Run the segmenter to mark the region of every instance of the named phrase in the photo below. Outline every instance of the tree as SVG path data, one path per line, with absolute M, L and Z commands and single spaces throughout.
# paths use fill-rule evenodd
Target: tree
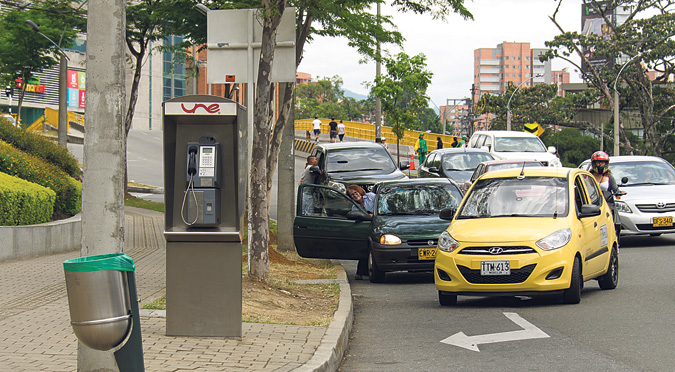
M 51 41 L 31 29 L 24 21 L 31 20 L 40 27 L 40 32 L 62 48 L 66 48 L 72 45 L 78 32 L 86 29 L 86 22 L 78 9 L 73 8 L 70 1 L 58 0 L 35 2 L 30 6 L 13 8 L 4 11 L 0 16 L 0 84 L 15 86 L 17 79 L 23 83 L 19 91 L 17 115 L 20 119 L 20 112 L 27 83 L 33 74 L 51 68 L 59 63 L 56 47 Z
M 507 105 L 511 99 L 509 107 L 514 130 L 522 130 L 523 124 L 535 122 L 542 124 L 556 125 L 570 121 L 574 114 L 574 102 L 572 96 L 562 97 L 557 95 L 558 88 L 556 84 L 540 84 L 527 88 L 521 88 L 516 91 L 517 87 L 510 81 L 503 95 L 496 95 L 485 94 L 481 98 L 480 105 L 484 106 L 484 111 L 496 114 L 491 124 L 493 129 L 505 129 L 507 118 Z
M 442 125 L 440 120 L 440 116 L 436 113 L 434 109 L 428 107 L 422 111 L 418 117 L 416 122 L 414 128 L 420 131 L 426 131 L 428 130 L 434 133 L 442 133 Z
M 583 74 L 583 79 L 601 93 L 607 106 L 614 109 L 614 81 L 622 99 L 621 106 L 628 107 L 630 103 L 639 110 L 643 131 L 644 153 L 660 155 L 675 130 L 675 126 L 666 117 L 675 110 L 675 104 L 655 105 L 655 94 L 672 95 L 671 89 L 665 87 L 655 90 L 647 72 L 651 69 L 663 74 L 654 81 L 662 82 L 675 71 L 673 60 L 675 56 L 675 14 L 671 11 L 675 5 L 672 1 L 650 0 L 631 1 L 627 0 L 614 0 L 606 1 L 584 0 L 584 4 L 602 16 L 607 31 L 603 35 L 583 34 L 575 32 L 566 32 L 556 20 L 556 16 L 563 2 L 561 0 L 550 18 L 562 33 L 546 44 L 550 49 L 541 59 L 561 58 L 575 65 Z M 612 17 L 615 7 L 629 11 L 623 24 L 617 26 L 613 21 Z M 603 65 L 595 65 L 589 61 L 589 49 L 597 56 L 605 56 L 610 63 Z M 621 138 L 627 151 L 635 150 L 622 125 Z M 584 70 L 569 57 L 573 54 L 577 54 L 588 69 Z M 663 132 L 658 133 L 659 127 Z M 662 126 L 656 125 L 661 122 Z
M 401 51 L 395 58 L 387 59 L 385 63 L 387 74 L 375 77 L 374 85 L 371 89 L 371 94 L 379 98 L 382 103 L 382 108 L 386 118 L 397 138 L 397 155 L 400 139 L 404 137 L 405 130 L 412 127 L 417 121 L 417 117 L 422 114 L 428 105 L 426 91 L 433 75 L 430 71 L 426 70 L 426 58 L 424 54 L 411 57 Z

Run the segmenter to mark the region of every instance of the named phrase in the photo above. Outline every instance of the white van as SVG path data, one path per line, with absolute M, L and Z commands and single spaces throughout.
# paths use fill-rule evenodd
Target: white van
M 560 167 L 562 165 L 556 154 L 556 148 L 553 146 L 546 147 L 540 138 L 531 133 L 515 131 L 476 131 L 471 137 L 469 141 L 469 147 L 483 149 L 487 151 L 497 159 L 533 159 L 541 162 L 546 166 Z

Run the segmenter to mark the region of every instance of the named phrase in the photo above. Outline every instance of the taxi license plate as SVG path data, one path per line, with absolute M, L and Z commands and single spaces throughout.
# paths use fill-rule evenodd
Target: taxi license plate
M 663 216 L 661 217 L 653 217 L 652 221 L 653 225 L 653 227 L 668 227 L 673 225 L 673 217 L 671 216 Z
M 418 248 L 418 259 L 421 260 L 434 260 L 436 255 L 436 248 Z
M 510 275 L 510 261 L 506 260 L 500 261 L 481 261 L 481 275 L 485 276 L 496 275 Z

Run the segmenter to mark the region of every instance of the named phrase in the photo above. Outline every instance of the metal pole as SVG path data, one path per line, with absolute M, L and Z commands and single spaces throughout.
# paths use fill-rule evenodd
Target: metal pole
M 247 126 L 247 144 L 246 167 L 247 186 L 246 201 L 248 213 L 248 231 L 252 233 L 252 222 L 251 193 L 251 159 L 253 142 L 254 118 L 254 67 L 253 63 L 254 58 L 253 47 L 253 22 L 255 22 L 255 17 L 254 10 L 248 10 L 249 17 L 248 22 L 248 47 L 247 51 L 248 67 L 248 81 L 246 94 L 247 96 L 247 117 L 248 121 Z M 250 248 L 253 234 L 249 232 L 247 244 Z M 249 248 L 249 260 L 251 250 Z
M 510 104 L 511 100 L 515 94 L 523 84 L 537 77 L 539 77 L 544 76 L 541 74 L 537 74 L 527 79 L 520 83 L 511 95 L 508 101 L 507 106 L 507 131 L 511 131 L 511 117 Z
M 619 156 L 620 149 L 619 148 L 619 95 L 617 90 L 615 88 L 614 93 L 614 156 Z
M 59 105 L 58 128 L 58 144 L 63 147 L 67 147 L 68 136 L 67 133 L 68 126 L 67 115 L 67 60 L 65 54 L 61 53 L 59 68 Z

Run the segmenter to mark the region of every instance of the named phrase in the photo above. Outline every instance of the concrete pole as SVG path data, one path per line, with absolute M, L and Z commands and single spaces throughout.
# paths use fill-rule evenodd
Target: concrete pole
M 278 185 L 277 190 L 278 194 L 277 215 L 277 239 L 278 249 L 282 251 L 294 251 L 293 232 L 293 223 L 295 216 L 295 204 L 297 187 L 295 181 L 295 167 L 294 144 L 295 135 L 294 120 L 294 104 L 293 104 L 287 121 L 285 125 L 279 152 L 278 169 Z M 285 88 L 289 83 L 279 83 L 279 92 L 285 92 Z M 279 98 L 280 102 L 284 102 L 285 98 L 282 93 Z
M 67 58 L 65 54 L 61 52 L 60 54 L 59 75 L 59 105 L 58 128 L 58 144 L 63 147 L 67 147 L 67 131 L 68 127 L 67 114 Z
M 375 103 L 376 119 L 375 123 L 376 133 L 376 138 L 382 137 L 381 127 L 382 125 L 382 115 L 381 100 L 376 97 Z M 376 61 L 376 77 L 379 77 L 381 74 L 381 63 L 378 61 Z M 379 17 L 381 14 L 381 10 L 380 3 L 377 3 L 377 16 Z M 377 45 L 377 54 L 380 58 L 380 42 Z
M 123 252 L 124 244 L 124 216 L 123 193 L 124 186 L 126 145 L 124 124 L 125 114 L 125 5 L 125 0 L 90 0 L 88 7 L 88 23 L 86 65 L 88 75 L 86 93 L 85 120 L 87 127 L 84 144 L 84 167 L 82 207 L 82 241 L 81 256 Z M 112 351 L 97 351 L 78 343 L 78 372 L 111 371 L 119 371 Z

